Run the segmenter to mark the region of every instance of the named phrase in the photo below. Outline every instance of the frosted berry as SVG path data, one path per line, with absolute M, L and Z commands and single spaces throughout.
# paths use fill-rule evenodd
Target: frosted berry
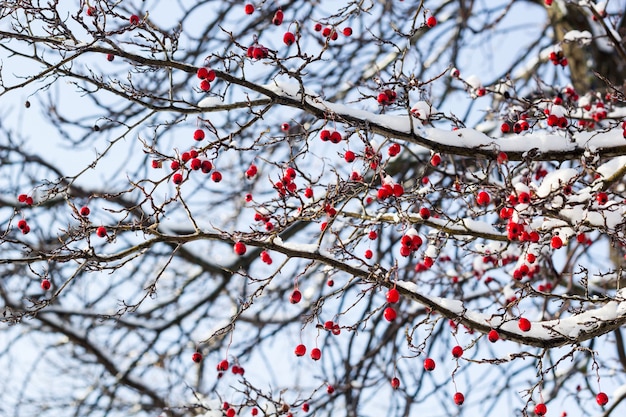
M 90 211 L 89 207 L 85 206 L 83 206 L 82 208 L 81 206 L 80 212 L 81 216 L 85 217 L 89 216 L 90 212 Z
M 498 332 L 494 329 L 493 329 L 489 331 L 488 336 L 488 340 L 493 343 L 494 343 L 499 340 L 499 336 Z
M 434 360 L 431 358 L 426 358 L 424 362 L 424 369 L 429 372 L 434 370 L 436 365 Z
M 603 392 L 599 392 L 596 397 L 596 402 L 601 406 L 605 406 L 608 402 L 609 400 L 607 394 Z
M 133 14 L 133 15 L 130 16 L 129 20 L 132 25 L 138 25 L 139 23 L 139 18 L 138 16 Z
M 458 346 L 453 347 L 452 352 L 453 357 L 458 358 L 460 358 L 463 354 L 463 349 L 462 347 L 457 345 Z
M 397 303 L 399 300 L 400 295 L 398 290 L 396 288 L 392 288 L 387 292 L 386 297 L 386 299 L 388 303 Z
M 48 291 L 51 287 L 51 282 L 47 279 L 45 279 L 41 281 L 41 287 L 44 291 Z
M 254 13 L 255 9 L 254 5 L 248 3 L 248 4 L 245 5 L 244 10 L 247 15 L 250 15 Z
M 490 196 L 486 191 L 482 191 L 478 193 L 476 200 L 477 204 L 481 206 L 485 206 L 489 204 L 491 199 L 490 200 Z
M 312 348 L 310 355 L 312 359 L 316 361 L 321 359 L 321 350 L 318 348 L 314 348 L 313 350 Z
M 455 403 L 455 404 L 459 406 L 463 404 L 465 399 L 464 395 L 460 392 L 458 392 L 454 394 L 453 399 Z
M 391 307 L 387 307 L 384 311 L 384 317 L 387 321 L 391 322 L 396 319 L 397 315 L 396 311 Z
M 304 344 L 300 344 L 298 345 L 297 345 L 294 351 L 296 356 L 300 357 L 305 355 L 306 353 L 306 347 Z
M 537 414 L 539 416 L 543 416 L 546 414 L 547 410 L 547 408 L 545 404 L 544 403 L 540 403 L 536 405 L 535 410 L 535 414 Z
M 525 318 L 520 318 L 518 322 L 518 326 L 520 330 L 524 332 L 528 332 L 531 328 L 531 324 L 529 320 Z
M 241 256 L 245 254 L 247 250 L 247 249 L 246 245 L 242 242 L 236 242 L 234 245 L 234 251 L 237 255 Z
M 396 377 L 395 377 L 391 379 L 391 385 L 394 390 L 398 389 L 400 386 L 400 380 Z
M 103 226 L 99 226 L 96 231 L 97 236 L 103 238 L 107 236 L 107 231 L 105 227 Z
M 198 363 L 200 363 L 201 362 L 203 357 L 201 353 L 199 352 L 195 352 L 192 354 L 192 358 L 193 362 Z

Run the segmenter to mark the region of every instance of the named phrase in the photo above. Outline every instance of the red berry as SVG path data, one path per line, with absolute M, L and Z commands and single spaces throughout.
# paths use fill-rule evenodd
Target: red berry
M 454 394 L 453 399 L 455 403 L 455 404 L 459 406 L 463 404 L 465 399 L 463 394 L 460 392 L 458 392 Z
M 498 339 L 499 341 L 499 336 L 498 332 L 494 329 L 493 329 L 489 331 L 488 336 L 488 340 L 493 343 L 495 343 Z
M 457 345 L 458 346 L 453 347 L 452 352 L 453 357 L 458 358 L 460 358 L 463 354 L 463 349 L 462 347 Z
M 387 307 L 384 311 L 384 317 L 387 321 L 392 322 L 397 316 L 397 314 L 395 310 L 391 307 Z
M 211 178 L 213 182 L 219 183 L 222 179 L 222 175 L 219 171 L 215 171 L 211 174 Z
M 504 152 L 499 152 L 498 156 L 497 157 L 497 163 L 499 164 L 503 164 L 507 162 L 508 160 L 508 155 Z
M 307 403 L 303 403 L 301 408 L 302 408 L 303 413 L 304 412 L 308 412 L 310 408 L 310 405 Z
M 291 44 L 295 43 L 295 35 L 291 32 L 286 32 L 283 37 L 283 42 L 288 46 L 293 45 Z
M 212 168 L 212 164 L 210 161 L 206 160 L 202 160 L 201 164 L 201 168 L 202 172 L 206 174 L 210 172 Z
M 103 226 L 99 226 L 96 231 L 97 236 L 103 238 L 107 236 L 107 231 L 105 227 Z
M 605 406 L 608 402 L 609 400 L 607 394 L 603 392 L 599 392 L 596 397 L 596 402 L 601 406 Z
M 114 55 L 109 53 L 108 55 L 107 53 L 107 58 L 106 56 L 107 61 L 111 62 L 113 61 L 115 57 Z
M 321 359 L 321 350 L 318 348 L 313 348 L 311 351 L 310 355 L 312 359 L 316 361 Z
M 400 386 L 400 380 L 396 377 L 395 377 L 391 379 L 391 385 L 394 390 L 398 389 Z
M 354 152 L 347 150 L 344 154 L 344 158 L 346 162 L 350 163 L 354 161 L 356 157 Z
M 300 344 L 298 345 L 297 345 L 294 351 L 296 356 L 300 357 L 305 355 L 306 353 L 306 347 L 304 344 Z
M 139 23 L 139 18 L 138 16 L 133 14 L 133 15 L 130 16 L 129 20 L 132 25 L 138 25 Z
M 22 230 L 22 231 L 26 229 L 28 226 L 27 221 L 23 219 L 20 219 L 17 224 L 18 229 Z
M 217 366 L 217 370 L 220 371 L 227 371 L 229 367 L 229 363 L 228 360 L 224 359 L 225 360 L 220 361 L 218 365 Z
M 597 201 L 599 205 L 605 205 L 608 201 L 608 196 L 606 192 L 599 192 L 596 196 L 596 201 Z
M 255 164 L 251 164 L 249 168 L 246 171 L 246 177 L 250 179 L 251 178 L 255 176 L 258 173 L 258 169 Z
M 330 279 L 327 282 L 327 286 L 332 287 L 334 286 L 334 280 Z
M 41 287 L 44 291 L 48 291 L 51 287 L 51 282 L 47 279 L 43 279 L 41 282 Z
M 296 304 L 300 302 L 302 297 L 301 292 L 297 289 L 295 289 L 291 294 L 289 299 L 291 304 Z
M 528 332 L 531 328 L 531 323 L 528 319 L 524 318 L 520 318 L 518 322 L 519 329 L 524 332 Z
M 235 417 L 236 415 L 236 410 L 233 408 L 229 408 L 226 412 L 226 417 Z
M 182 183 L 183 179 L 183 175 L 180 173 L 175 173 L 172 178 L 173 183 L 177 185 Z
M 18 195 L 18 201 L 22 203 L 25 203 L 27 200 L 27 195 L 25 194 L 22 194 Z
M 431 214 L 429 209 L 425 207 L 423 207 L 419 210 L 419 214 L 422 219 L 426 220 L 430 218 Z
M 509 133 L 511 129 L 511 127 L 509 123 L 506 122 L 501 124 L 500 129 L 503 134 Z
M 543 416 L 546 414 L 547 410 L 546 404 L 540 403 L 536 405 L 535 410 L 535 414 L 537 414 L 539 416 Z
M 247 15 L 250 15 L 254 13 L 255 9 L 254 5 L 248 3 L 248 4 L 245 5 L 244 10 Z
M 486 191 L 482 191 L 478 193 L 476 200 L 477 204 L 481 206 L 485 206 L 489 204 L 490 202 L 490 196 Z
M 192 356 L 192 358 L 193 362 L 197 363 L 201 362 L 203 357 L 201 353 L 199 352 L 194 352 Z
M 322 24 L 318 22 L 314 25 L 314 29 L 316 32 L 320 32 L 322 29 Z
M 304 194 L 306 198 L 312 198 L 313 196 L 313 190 L 309 187 L 308 186 L 305 190 Z
M 328 385 L 327 388 L 327 393 L 329 394 L 333 394 L 335 390 L 333 386 L 332 385 Z
M 234 251 L 237 255 L 241 256 L 245 254 L 247 250 L 247 249 L 246 245 L 242 242 L 236 242 L 234 245 Z
M 344 36 L 348 37 L 352 35 L 353 31 L 351 27 L 347 27 L 342 30 Z
M 440 164 L 441 160 L 441 156 L 437 153 L 433 154 L 430 160 L 431 165 L 436 167 L 437 166 Z
M 86 14 L 89 16 L 95 16 L 97 13 L 96 9 L 93 7 L 88 7 L 86 11 Z
M 202 91 L 206 92 L 210 91 L 211 86 L 209 81 L 205 79 L 201 81 L 199 86 Z
M 388 303 L 397 303 L 399 300 L 400 296 L 399 291 L 395 288 L 391 288 L 387 293 L 386 295 L 386 299 Z
M 434 370 L 436 365 L 434 360 L 431 358 L 426 358 L 424 362 L 424 369 L 429 372 Z
M 399 154 L 401 150 L 401 146 L 399 144 L 395 143 L 391 145 L 388 150 L 388 155 L 391 157 L 395 156 Z
M 367 249 L 364 254 L 365 258 L 367 259 L 371 259 L 373 256 L 373 252 L 371 250 Z
M 83 206 L 82 208 L 81 206 L 80 212 L 81 216 L 85 217 L 89 216 L 90 212 L 90 211 L 89 207 L 85 206 Z
M 559 236 L 553 236 L 551 240 L 551 244 L 552 248 L 556 249 L 560 249 L 563 245 L 563 241 L 562 240 Z
M 197 77 L 200 79 L 206 79 L 208 75 L 208 69 L 204 67 L 200 67 L 197 71 Z
M 279 10 L 276 11 L 274 16 L 272 20 L 272 23 L 277 26 L 282 24 L 284 17 L 283 11 L 279 9 Z
M 258 414 L 258 410 L 255 406 L 254 408 L 252 408 L 251 412 L 252 416 L 257 416 Z
M 290 128 L 290 127 L 289 123 L 282 123 L 281 126 L 281 130 L 285 132 L 288 132 Z
M 436 26 L 437 22 L 436 18 L 433 16 L 431 16 L 427 18 L 426 25 L 430 28 Z
M 196 131 L 195 129 L 193 136 L 194 140 L 199 141 L 203 140 L 205 138 L 205 134 L 203 130 L 201 129 L 197 129 Z

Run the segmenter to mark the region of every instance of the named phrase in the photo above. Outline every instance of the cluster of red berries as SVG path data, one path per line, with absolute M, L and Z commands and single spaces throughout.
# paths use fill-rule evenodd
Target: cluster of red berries
M 200 81 L 199 87 L 202 91 L 207 92 L 211 89 L 211 82 L 215 81 L 216 76 L 215 71 L 209 68 L 203 67 L 199 67 L 196 74 Z M 202 140 L 204 137 L 204 133 L 201 139 L 195 139 L 198 140 Z
M 264 250 L 260 254 L 261 261 L 269 265 L 270 265 L 274 262 L 273 261 L 271 257 L 268 252 Z
M 256 165 L 252 163 L 246 171 L 245 174 L 247 179 L 251 179 L 257 175 L 258 171 L 258 169 Z
M 501 124 L 500 131 L 504 134 L 510 133 L 512 130 L 516 134 L 520 134 L 521 132 L 529 130 L 530 126 L 526 119 L 527 118 L 522 118 L 514 123 L 512 123 L 507 121 Z
M 33 199 L 32 197 L 27 195 L 28 194 L 19 194 L 18 197 L 18 202 L 26 204 L 28 206 L 32 206 L 33 204 Z
M 563 67 L 567 66 L 568 62 L 566 58 L 565 58 L 562 50 L 557 50 L 559 51 L 554 51 L 549 54 L 549 58 L 553 65 L 559 65 Z
M 28 234 L 30 232 L 30 228 L 25 219 L 20 219 L 17 224 L 18 229 L 24 234 Z
M 343 137 L 341 133 L 334 129 L 324 129 L 320 131 L 320 139 L 325 142 L 329 141 L 336 144 L 341 142 L 343 139 Z
M 341 329 L 338 323 L 332 322 L 334 321 L 329 320 L 324 323 L 324 329 L 329 331 L 334 335 L 338 335 L 341 333 Z
M 248 48 L 247 51 L 247 57 L 253 59 L 258 60 L 266 58 L 269 56 L 269 49 L 260 44 L 256 43 Z
M 337 30 L 333 27 L 329 26 L 324 27 L 321 23 L 316 23 L 314 26 L 314 30 L 317 32 L 321 32 L 322 36 L 326 38 L 334 41 L 338 39 L 338 34 Z M 343 36 L 349 37 L 353 34 L 352 28 L 347 27 L 342 30 Z
M 377 196 L 378 200 L 385 200 L 393 196 L 397 198 L 401 197 L 404 193 L 404 189 L 402 185 L 397 183 L 391 182 L 387 182 L 380 187 L 377 192 Z
M 397 93 L 394 91 L 390 89 L 385 89 L 385 90 L 378 94 L 377 99 L 378 103 L 383 106 L 385 106 L 391 104 L 395 101 L 397 97 Z
M 297 175 L 295 168 L 290 167 L 285 170 L 282 179 L 274 183 L 274 187 L 281 196 L 285 196 L 288 193 L 295 193 L 297 190 L 297 186 L 294 181 Z
M 193 149 L 188 152 L 183 152 L 181 155 L 182 164 L 189 162 L 189 168 L 193 171 L 201 170 L 204 174 L 208 174 L 213 168 L 213 164 L 208 160 L 200 158 L 197 150 Z M 172 178 L 173 183 L 177 185 L 181 184 L 183 181 L 183 174 L 180 172 L 176 172 Z M 212 180 L 217 183 L 222 180 L 222 174 L 218 171 L 214 171 L 211 176 Z M 170 165 L 170 168 L 174 171 L 181 169 L 181 163 L 177 160 L 173 160 Z M 194 133 L 194 139 L 199 140 L 203 139 L 196 139 L 202 135 L 196 130 Z M 157 167 L 160 165 L 154 161 L 153 162 L 153 167 Z
M 418 250 L 423 242 L 421 237 L 417 233 L 417 232 L 414 228 L 410 228 L 401 239 L 400 256 L 407 257 L 412 253 Z

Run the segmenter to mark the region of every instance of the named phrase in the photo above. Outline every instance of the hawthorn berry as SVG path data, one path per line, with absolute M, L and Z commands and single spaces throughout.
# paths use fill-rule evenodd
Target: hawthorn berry
M 302 408 L 301 406 L 303 412 L 308 412 L 310 408 L 310 405 L 306 402 L 302 404 Z
M 213 167 L 211 162 L 207 160 L 202 160 L 201 165 L 201 169 L 203 173 L 207 174 L 211 171 L 212 167 Z
M 426 24 L 429 28 L 433 28 L 437 23 L 437 19 L 433 16 L 431 16 L 427 18 Z
M 279 9 L 279 10 L 276 11 L 274 16 L 272 20 L 272 23 L 277 26 L 281 25 L 283 21 L 284 17 L 283 11 Z
M 114 55 L 109 53 L 106 57 L 107 61 L 111 62 L 113 61 L 115 57 Z
M 173 183 L 177 185 L 181 184 L 183 180 L 183 175 L 180 173 L 175 173 L 172 178 Z
M 255 164 L 251 164 L 245 173 L 246 177 L 249 179 L 253 177 L 258 173 L 258 169 L 256 165 Z
M 241 256 L 245 254 L 247 250 L 247 249 L 246 245 L 242 242 L 236 242 L 234 245 L 234 251 L 237 255 Z
M 327 282 L 327 286 L 329 287 L 333 287 L 334 285 L 334 280 L 330 279 Z
M 461 406 L 464 402 L 465 398 L 463 394 L 460 392 L 456 392 L 453 397 L 453 399 L 456 405 Z
M 599 205 L 605 205 L 608 201 L 608 196 L 606 192 L 599 192 L 596 196 L 596 201 L 597 201 Z
M 306 353 L 306 347 L 304 344 L 300 344 L 298 345 L 297 345 L 294 351 L 296 356 L 301 357 L 305 355 Z
M 295 35 L 291 32 L 286 32 L 283 37 L 283 42 L 288 46 L 289 46 L 295 43 Z
M 524 332 L 528 332 L 531 328 L 531 323 L 528 319 L 524 318 L 520 318 L 518 322 L 518 326 L 520 330 Z
M 310 355 L 312 359 L 316 361 L 320 360 L 322 354 L 320 349 L 318 348 L 313 348 L 311 351 Z
M 192 361 L 196 363 L 200 363 L 201 362 L 203 357 L 201 353 L 199 352 L 194 352 L 192 355 Z
M 309 187 L 308 186 L 305 190 L 304 195 L 307 198 L 312 198 L 313 196 L 313 190 Z
M 224 359 L 218 363 L 217 368 L 218 371 L 227 371 L 229 368 L 229 363 L 227 359 Z
M 23 219 L 20 219 L 17 224 L 18 229 L 22 230 L 22 231 L 26 229 L 28 226 L 27 221 Z
M 130 16 L 129 20 L 132 26 L 133 25 L 138 25 L 139 23 L 139 18 L 138 16 L 133 14 L 133 15 Z
M 453 357 L 458 358 L 460 358 L 463 354 L 463 349 L 462 347 L 457 345 L 452 348 L 452 353 Z
M 539 416 L 543 416 L 546 414 L 547 410 L 547 408 L 545 404 L 544 403 L 540 403 L 535 406 L 535 414 L 537 414 Z
M 344 153 L 344 158 L 346 162 L 351 163 L 356 159 L 356 156 L 354 152 L 349 150 Z
M 388 155 L 391 157 L 393 157 L 399 154 L 401 150 L 401 146 L 399 144 L 395 143 L 388 148 Z
M 439 165 L 441 162 L 441 157 L 438 153 L 434 153 L 436 154 L 433 154 L 430 160 L 430 164 L 435 167 Z
M 488 336 L 488 340 L 492 343 L 494 343 L 499 340 L 499 333 L 494 329 L 493 329 L 489 331 Z
M 480 191 L 477 196 L 476 201 L 479 206 L 485 206 L 489 204 L 491 199 L 489 194 L 485 191 Z
M 390 382 L 393 389 L 395 390 L 399 388 L 400 386 L 400 382 L 399 378 L 395 377 L 393 378 L 392 378 Z
M 563 245 L 563 241 L 562 241 L 561 237 L 557 236 L 553 236 L 551 239 L 551 244 L 552 248 L 556 249 L 560 249 Z
M 219 171 L 215 171 L 211 174 L 211 178 L 215 183 L 219 183 L 222 179 L 222 175 Z
M 51 287 L 51 282 L 47 279 L 43 279 L 41 282 L 41 287 L 44 291 L 48 291 Z
M 201 129 L 197 129 L 196 131 L 195 129 L 193 136 L 194 140 L 199 141 L 203 140 L 205 138 L 205 134 L 203 130 Z
M 424 369 L 429 372 L 433 371 L 434 370 L 436 365 L 434 360 L 431 358 L 426 358 L 424 361 Z
M 509 123 L 507 122 L 501 124 L 500 129 L 501 133 L 505 134 L 510 132 L 511 131 L 511 127 Z
M 431 214 L 429 209 L 425 207 L 423 207 L 419 210 L 419 214 L 422 219 L 426 220 L 430 218 Z
M 603 392 L 599 392 L 596 396 L 596 400 L 597 404 L 603 407 L 604 406 L 608 403 L 609 400 L 607 394 Z
M 352 35 L 353 31 L 351 27 L 345 27 L 342 32 L 344 36 L 349 37 Z
M 244 10 L 247 15 L 250 15 L 254 13 L 255 9 L 254 5 L 249 3 L 245 5 Z
M 236 410 L 233 408 L 228 408 L 226 411 L 226 417 L 235 417 L 236 415 Z
M 369 249 L 367 249 L 364 254 L 365 258 L 367 259 L 371 259 L 373 256 L 373 252 Z
M 393 304 L 398 302 L 400 297 L 399 291 L 395 288 L 391 288 L 386 294 L 386 299 L 388 303 L 392 303 Z
M 201 81 L 199 87 L 202 91 L 206 92 L 210 91 L 211 87 L 210 82 L 207 80 L 205 79 Z
M 103 238 L 107 236 L 107 231 L 105 227 L 103 226 L 99 226 L 96 231 L 97 236 Z
M 89 207 L 85 206 L 82 206 L 80 210 L 80 215 L 84 217 L 85 217 L 89 216 L 90 212 L 90 211 Z
M 396 319 L 397 315 L 396 310 L 391 307 L 387 307 L 384 311 L 384 317 L 387 321 L 391 322 Z
M 97 12 L 95 8 L 90 6 L 91 7 L 87 7 L 86 12 L 87 15 L 91 17 L 91 16 L 95 16 L 97 13 Z

